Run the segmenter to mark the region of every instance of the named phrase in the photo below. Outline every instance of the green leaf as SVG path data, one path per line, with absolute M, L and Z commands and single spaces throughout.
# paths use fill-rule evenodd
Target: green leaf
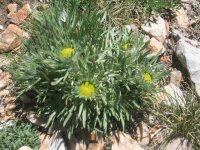
M 86 121 L 87 113 L 86 115 L 87 111 L 88 110 L 84 109 L 82 115 L 82 124 L 85 129 L 86 125 Z
M 55 79 L 55 81 L 53 81 L 52 80 L 51 85 L 54 86 L 58 84 L 62 81 L 64 77 L 62 77 L 58 79 Z
M 65 120 L 64 121 L 63 126 L 65 127 L 72 115 L 72 114 L 73 113 L 69 112 Z
M 51 124 L 52 124 L 55 118 L 56 114 L 56 112 L 54 112 L 49 116 L 46 126 L 47 127 Z
M 107 115 L 104 109 L 104 113 L 103 117 L 104 115 L 103 119 L 103 123 L 104 131 L 107 131 L 108 120 L 107 119 Z
M 81 112 L 82 114 L 84 104 L 82 102 L 79 108 L 78 117 L 79 119 L 81 115 Z

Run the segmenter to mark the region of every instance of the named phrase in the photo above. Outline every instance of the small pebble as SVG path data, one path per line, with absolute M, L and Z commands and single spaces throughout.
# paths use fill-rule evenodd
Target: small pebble
M 5 81 L 1 80 L 0 81 L 0 90 L 4 90 L 2 89 L 6 88 L 7 84 Z
M 0 25 L 0 30 L 4 30 L 4 26 L 2 25 Z
M 6 111 L 12 110 L 16 108 L 16 105 L 12 104 L 8 104 L 6 107 Z
M 32 150 L 30 147 L 26 146 L 22 146 L 22 147 L 18 149 L 20 150 Z

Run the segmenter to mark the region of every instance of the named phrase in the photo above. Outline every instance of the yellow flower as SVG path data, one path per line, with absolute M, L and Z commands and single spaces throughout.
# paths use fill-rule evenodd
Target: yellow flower
M 87 97 L 91 97 L 94 93 L 94 89 L 95 91 L 94 85 L 88 82 L 84 82 L 79 86 L 79 90 L 81 95 Z
M 72 53 L 73 55 L 74 49 L 72 48 L 65 48 L 63 49 L 59 52 L 59 56 L 65 58 L 71 57 Z
M 124 44 L 123 48 L 126 49 L 130 46 L 129 45 L 127 42 L 126 44 Z
M 144 75 L 143 76 L 145 81 L 151 82 L 152 80 L 152 76 L 148 73 L 144 73 Z

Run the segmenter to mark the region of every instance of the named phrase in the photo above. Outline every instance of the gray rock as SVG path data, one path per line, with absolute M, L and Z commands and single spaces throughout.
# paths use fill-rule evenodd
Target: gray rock
M 50 150 L 67 150 L 67 148 L 65 144 L 65 142 L 60 131 L 59 131 L 55 133 L 52 137 L 49 143 Z
M 144 42 L 149 42 L 150 40 L 150 39 L 149 35 L 144 35 L 144 39 L 143 37 Z
M 194 46 L 198 46 L 199 44 L 200 43 L 196 40 L 192 40 L 188 38 L 184 37 L 189 35 L 184 35 L 186 34 L 182 33 L 179 31 L 175 29 L 172 29 L 172 36 L 176 39 L 174 40 L 179 41 L 181 39 L 185 40 L 186 42 Z
M 23 147 L 19 148 L 19 150 L 34 150 L 30 148 L 31 147 L 25 146 L 21 146 Z
M 191 144 L 188 143 L 188 140 L 187 140 L 183 138 L 178 138 L 171 141 L 171 142 L 167 144 L 166 149 L 167 150 L 192 150 Z
M 147 146 L 150 142 L 150 132 L 146 123 L 142 122 L 141 122 L 137 128 L 137 141 L 139 145 L 143 146 Z
M 121 133 L 116 136 L 115 137 L 113 141 L 113 144 L 111 150 L 144 150 L 130 135 L 123 133 L 123 134 Z
M 166 38 L 167 34 L 167 31 L 165 21 L 163 18 L 159 17 L 157 17 L 156 20 L 155 24 L 154 22 L 152 22 L 147 24 L 142 26 L 143 27 L 141 27 L 143 31 L 150 35 L 154 37 L 161 42 L 164 42 Z
M 44 117 L 38 117 L 34 114 L 31 114 L 27 116 L 27 119 L 32 123 L 41 127 L 45 127 L 46 124 L 48 120 L 48 118 Z
M 182 33 L 176 29 L 172 29 L 172 35 L 175 39 L 177 41 L 181 39 L 185 39 L 184 35 L 182 34 L 184 33 Z
M 170 72 L 170 83 L 172 83 L 177 86 L 180 86 L 180 84 L 183 79 L 181 71 L 177 70 L 172 70 L 174 71 Z
M 137 25 L 136 27 L 134 24 L 129 24 L 131 25 L 125 25 L 125 26 L 129 32 L 132 31 L 138 31 Z
M 8 127 L 13 126 L 13 121 L 11 119 L 10 121 L 4 122 L 0 122 L 1 123 L 0 126 L 0 130 L 3 129 L 5 129 L 3 128 L 10 126 Z
M 57 131 L 55 132 L 54 132 L 52 136 L 47 135 L 45 134 L 41 134 L 39 138 L 40 138 L 42 142 L 41 142 L 39 150 L 67 150 L 67 148 L 65 144 L 65 142 L 62 136 L 61 131 Z
M 27 116 L 27 119 L 32 123 L 36 125 L 41 127 L 46 128 L 46 125 L 48 121 L 48 118 L 45 116 L 40 115 L 42 116 L 36 116 L 35 114 L 31 114 Z M 48 134 L 52 134 L 56 131 L 60 130 L 64 131 L 65 130 L 60 123 L 56 122 L 51 126 L 53 127 L 49 128 L 48 129 Z
M 162 92 L 158 94 L 157 93 L 157 97 L 158 101 L 159 101 L 167 105 L 171 106 L 178 105 L 184 107 L 186 102 L 182 92 L 179 87 L 178 87 L 175 85 L 171 83 L 170 84 L 164 87 L 164 92 Z
M 188 71 L 190 75 L 190 77 L 192 81 L 195 85 L 198 96 L 200 96 L 200 48 L 198 48 L 190 44 L 184 40 L 182 39 L 180 39 L 177 44 L 177 46 L 175 50 L 175 52 L 178 58 L 182 64 Z

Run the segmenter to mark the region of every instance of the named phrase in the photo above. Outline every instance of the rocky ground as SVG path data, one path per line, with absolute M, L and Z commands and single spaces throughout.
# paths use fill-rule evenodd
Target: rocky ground
M 171 71 L 169 79 L 166 80 L 165 87 L 166 92 L 178 99 L 184 99 L 183 96 L 182 90 L 186 84 L 183 83 L 194 84 L 197 95 L 200 96 L 200 24 L 199 26 L 200 20 L 199 16 L 200 14 L 200 2 L 193 0 L 184 0 L 183 6 L 171 12 L 169 16 L 154 16 L 155 22 L 148 22 L 140 27 L 133 25 L 125 25 L 130 31 L 136 29 L 141 31 L 144 35 L 146 41 L 149 41 L 148 49 L 151 50 L 153 55 L 159 53 L 160 53 L 160 61 L 168 66 L 167 68 Z M 21 38 L 29 38 L 28 32 L 23 29 L 23 23 L 26 22 L 29 17 L 38 7 L 47 8 L 47 5 L 41 4 L 35 1 L 30 3 L 26 2 L 10 3 L 0 0 L 0 125 L 13 118 L 17 112 L 13 111 L 17 106 L 15 103 L 15 97 L 13 91 L 14 84 L 9 73 L 4 69 L 14 58 L 15 54 L 20 52 Z M 107 137 L 106 142 L 101 140 L 100 136 L 95 133 L 85 135 L 87 138 L 85 143 L 80 139 L 74 136 L 71 141 L 65 141 L 60 131 L 55 132 L 53 135 L 51 131 L 45 133 L 41 133 L 40 136 L 41 143 L 40 150 L 63 150 L 67 149 L 66 144 L 69 150 L 101 150 L 105 149 L 120 150 L 143 150 L 156 149 L 155 145 L 163 139 L 163 135 L 160 134 L 161 128 L 158 124 L 150 125 L 147 123 L 141 122 L 138 126 L 136 134 L 134 136 L 120 133 L 116 133 L 114 137 Z M 167 145 L 167 150 L 180 149 L 192 149 L 188 146 L 187 141 L 177 138 Z M 38 118 L 32 115 L 27 117 L 25 113 L 25 117 L 31 121 L 32 123 L 40 126 L 44 125 L 46 120 L 42 118 Z M 170 104 L 169 99 L 165 95 L 161 94 L 158 98 L 158 102 L 163 101 Z M 25 97 L 25 100 L 28 104 L 31 100 Z M 24 147 L 20 150 L 28 150 L 28 147 Z M 183 101 L 180 100 L 180 105 L 185 105 Z M 56 131 L 59 127 L 55 127 Z

